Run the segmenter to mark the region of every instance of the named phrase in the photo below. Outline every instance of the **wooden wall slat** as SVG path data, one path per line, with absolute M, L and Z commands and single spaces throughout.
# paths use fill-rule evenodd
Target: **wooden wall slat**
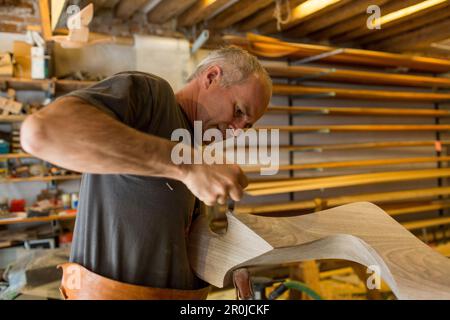
M 213 1 L 209 0 L 196 0 L 198 1 L 185 12 L 178 17 L 178 25 L 181 27 L 185 27 L 194 25 L 203 20 L 208 18 L 208 16 L 212 14 L 217 10 L 222 7 L 227 5 L 228 0 L 217 0 Z
M 208 26 L 212 28 L 224 28 L 228 27 L 245 18 L 266 7 L 274 1 L 272 0 L 240 0 L 229 8 L 228 8 L 208 22 Z
M 173 18 L 178 16 L 184 12 L 196 2 L 196 0 L 163 0 L 150 11 L 148 13 L 147 18 L 149 22 L 154 23 L 164 23 Z

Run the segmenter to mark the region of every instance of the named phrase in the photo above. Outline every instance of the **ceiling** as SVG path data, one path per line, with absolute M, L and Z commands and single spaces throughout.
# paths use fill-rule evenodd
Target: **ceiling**
M 92 1 L 81 0 L 77 1 L 66 1 L 66 5 L 77 4 L 81 7 L 93 2 L 95 10 L 95 17 L 90 30 L 103 33 L 126 36 L 137 34 L 157 34 L 181 37 L 185 36 L 192 40 L 204 29 L 211 30 L 214 39 L 223 34 L 242 34 L 246 32 L 255 32 L 260 34 L 273 36 L 288 40 L 396 52 L 412 52 L 435 56 L 450 56 L 450 0 L 98 0 Z M 11 23 L 7 20 L 8 12 L 6 6 L 31 4 L 37 12 L 36 0 L 0 0 L 0 31 L 9 29 L 1 24 Z M 375 27 L 374 22 L 381 22 L 380 30 Z M 373 15 L 380 11 L 379 20 Z M 60 20 L 59 26 L 64 26 L 64 19 Z M 367 13 L 368 9 L 376 10 Z M 30 18 L 30 23 L 36 22 Z

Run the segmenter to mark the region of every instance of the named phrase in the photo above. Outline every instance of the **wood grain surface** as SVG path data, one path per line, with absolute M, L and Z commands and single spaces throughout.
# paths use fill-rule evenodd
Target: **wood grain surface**
M 233 270 L 241 267 L 278 265 L 316 259 L 342 259 L 356 262 L 366 266 L 378 266 L 381 278 L 388 284 L 398 299 L 450 299 L 450 261 L 442 255 L 436 252 L 419 240 L 376 205 L 368 202 L 358 202 L 302 216 L 277 218 L 248 215 L 236 215 L 228 214 L 228 232 L 224 235 L 216 235 L 209 230 L 207 218 L 202 216 L 195 221 L 191 230 L 189 245 L 189 256 L 194 272 L 202 279 L 218 287 L 222 287 L 230 283 L 230 277 Z

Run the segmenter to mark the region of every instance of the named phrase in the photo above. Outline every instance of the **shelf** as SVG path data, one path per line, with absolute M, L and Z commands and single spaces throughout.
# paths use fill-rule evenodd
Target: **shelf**
M 59 176 L 48 176 L 38 177 L 18 178 L 6 178 L 0 179 L 0 183 L 7 183 L 26 182 L 39 182 L 43 181 L 43 182 L 47 181 L 66 180 L 77 180 L 81 178 L 81 175 L 77 175 L 73 174 L 75 175 Z
M 0 154 L 0 159 L 10 159 L 27 158 L 34 158 L 39 159 L 29 154 L 25 153 L 10 153 L 8 154 Z
M 21 218 L 7 218 L 1 219 L 0 217 L 0 225 L 5 225 L 23 223 L 45 222 L 51 221 L 62 220 L 72 220 L 76 218 L 76 213 L 69 213 L 71 211 L 67 211 L 68 213 L 66 214 L 56 215 L 52 215 L 43 217 Z
M 27 116 L 28 115 L 10 115 L 6 116 L 0 116 L 0 122 L 6 122 L 11 123 L 16 122 L 20 122 L 24 121 Z
M 45 91 L 52 90 L 53 86 L 54 86 L 56 92 L 67 92 L 76 90 L 90 86 L 96 83 L 95 81 L 88 81 L 66 80 L 47 79 L 41 80 L 30 79 L 20 78 L 4 77 L 0 77 L 0 88 L 11 88 L 15 90 L 41 90 Z

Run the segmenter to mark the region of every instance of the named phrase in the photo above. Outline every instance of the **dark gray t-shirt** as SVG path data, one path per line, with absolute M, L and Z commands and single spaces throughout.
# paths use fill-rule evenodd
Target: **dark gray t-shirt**
M 187 250 L 187 236 L 192 216 L 195 208 L 196 199 L 183 183 L 171 179 L 129 175 L 115 175 L 83 174 L 81 184 L 79 205 L 70 260 L 79 264 L 96 273 L 118 281 L 139 285 L 163 288 L 192 289 L 201 287 L 205 284 L 193 274 L 188 261 Z M 180 128 L 192 130 L 187 118 L 177 102 L 173 91 L 166 81 L 154 75 L 137 72 L 123 72 L 115 75 L 88 88 L 75 91 L 68 95 L 79 97 L 109 114 L 129 126 L 146 133 L 169 139 L 173 130 Z

